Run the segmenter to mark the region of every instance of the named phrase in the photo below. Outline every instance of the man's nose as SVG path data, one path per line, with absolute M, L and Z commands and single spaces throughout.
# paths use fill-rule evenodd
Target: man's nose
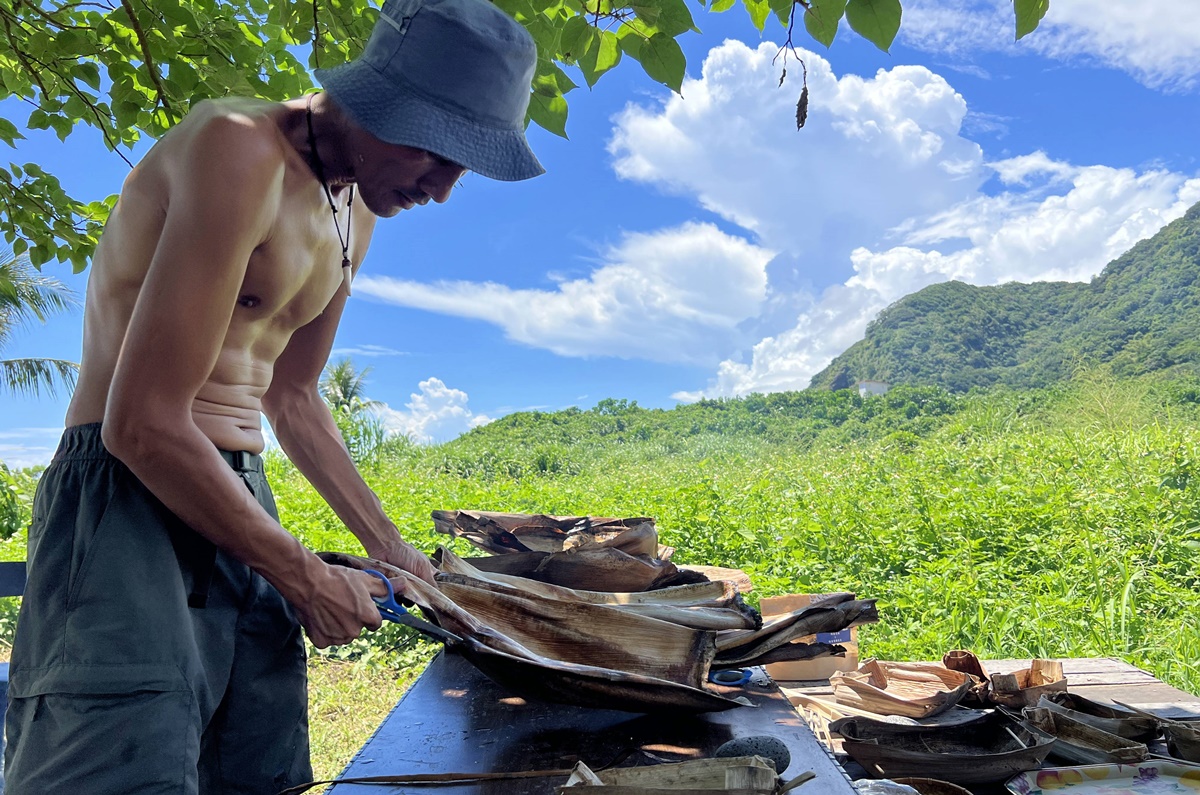
M 431 199 L 439 204 L 447 201 L 454 187 L 466 172 L 466 168 L 456 165 L 441 167 L 430 177 L 422 187 Z

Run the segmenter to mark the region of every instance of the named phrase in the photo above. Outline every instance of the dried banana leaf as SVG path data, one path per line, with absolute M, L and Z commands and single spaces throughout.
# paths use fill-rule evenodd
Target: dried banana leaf
M 675 711 L 702 712 L 723 710 L 748 704 L 747 700 L 726 698 L 708 689 L 648 675 L 562 660 L 538 653 L 507 634 L 510 630 L 539 647 L 555 646 L 543 637 L 534 642 L 530 628 L 536 626 L 548 633 L 562 633 L 564 628 L 548 619 L 554 613 L 544 605 L 530 612 L 530 605 L 509 603 L 510 614 L 494 608 L 484 612 L 495 615 L 499 626 L 492 626 L 456 604 L 442 589 L 445 584 L 433 586 L 383 562 L 337 553 L 321 553 L 321 558 L 331 563 L 381 571 L 398 585 L 398 595 L 416 603 L 431 620 L 462 638 L 461 642 L 447 644 L 447 650 L 463 654 L 486 675 L 519 696 L 590 707 L 638 712 Z M 691 630 L 597 606 L 576 604 L 574 608 L 585 607 L 608 612 L 622 619 L 653 623 L 657 629 L 670 628 L 676 645 L 681 638 L 694 640 L 699 646 L 665 647 L 663 653 L 674 661 L 660 663 L 660 668 L 686 667 L 693 656 L 711 657 L 712 632 Z M 613 628 L 606 623 L 597 629 L 610 635 L 602 640 L 613 646 L 626 644 L 625 628 Z M 687 670 L 680 677 L 692 681 L 695 675 Z M 650 653 L 644 649 L 632 649 L 629 653 Z M 584 622 L 595 620 L 591 614 Z M 522 595 L 522 601 L 533 601 Z M 578 626 L 568 631 L 579 632 Z
M 522 697 L 594 708 L 642 713 L 665 712 L 704 712 L 721 711 L 751 704 L 746 698 L 726 698 L 706 689 L 688 686 L 669 681 L 591 666 L 573 664 L 544 658 L 530 659 L 507 654 L 468 639 L 467 643 L 455 649 L 492 680 Z
M 736 588 L 730 583 L 714 582 L 629 593 L 578 590 L 509 575 L 482 571 L 444 548 L 439 548 L 434 557 L 440 571 L 507 586 L 548 598 L 600 605 L 614 606 L 627 611 L 698 629 L 753 629 L 761 624 L 761 616 L 745 604 Z
M 855 672 L 837 672 L 830 678 L 835 700 L 843 704 L 885 715 L 899 715 L 918 719 L 932 717 L 948 710 L 960 702 L 975 682 L 969 674 L 949 669 L 937 663 L 918 663 L 884 662 L 872 659 L 867 661 Z
M 1063 714 L 1079 722 L 1088 724 L 1098 729 L 1128 739 L 1142 742 L 1153 740 L 1158 734 L 1158 720 L 1153 717 L 1148 717 L 1114 705 L 1091 700 L 1077 694 L 1063 692 L 1041 697 L 1036 706 Z
M 1035 706 L 1041 697 L 1067 690 L 1067 683 L 1061 663 L 1054 660 L 1032 659 L 1030 667 L 1006 674 L 991 673 L 989 698 L 993 703 L 1011 708 L 1018 709 L 1028 706 Z
M 752 659 L 752 665 L 766 665 L 771 663 L 800 661 L 829 656 L 843 657 L 846 653 L 845 646 L 816 642 L 818 643 L 789 643 L 775 648 Z M 714 670 L 743 667 L 749 663 L 737 662 L 726 662 L 715 658 L 710 667 Z
M 555 552 L 584 545 L 612 546 L 633 555 L 643 554 L 652 557 L 658 554 L 657 536 L 652 519 L 644 517 L 622 519 L 602 517 L 555 516 L 456 510 L 439 510 L 432 513 L 436 530 L 457 537 L 464 537 L 479 547 L 495 554 L 529 551 Z
M 711 581 L 727 581 L 733 583 L 741 593 L 750 593 L 753 589 L 753 584 L 749 576 L 740 569 L 704 565 L 676 564 L 679 572 L 675 580 L 665 581 L 664 585 L 686 584 L 684 582 Z
M 1185 761 L 1200 763 L 1200 723 L 1189 720 L 1178 720 L 1159 717 L 1150 712 L 1117 700 L 1118 705 L 1139 715 L 1152 719 L 1162 727 L 1167 745 L 1169 755 Z
M 761 629 L 753 630 L 721 632 L 717 638 L 717 660 L 722 664 L 730 663 L 757 664 L 757 660 L 773 650 L 798 638 L 823 632 L 836 632 L 847 628 L 877 621 L 878 613 L 874 600 L 857 600 L 850 598 L 838 603 L 824 602 L 820 605 L 811 606 L 764 621 Z M 852 597 L 843 593 L 842 597 Z
M 595 666 L 658 678 L 696 687 L 703 685 L 715 651 L 714 634 L 623 611 L 614 607 L 546 598 L 523 592 L 509 586 L 470 579 L 457 574 L 444 574 L 438 576 L 438 591 L 483 624 L 500 629 L 523 647 L 541 656 L 565 662 Z
M 1056 739 L 1051 753 L 1071 762 L 1079 764 L 1134 764 L 1147 758 L 1149 748 L 1145 745 L 1102 730 L 1061 713 L 1038 707 L 1026 707 L 1021 713 L 1032 725 Z
M 549 555 L 539 566 L 534 577 L 548 582 L 586 590 L 602 590 L 628 592 L 646 590 L 659 587 L 661 581 L 671 578 L 677 571 L 675 565 L 669 562 L 642 555 L 634 556 L 616 548 L 587 548 Z

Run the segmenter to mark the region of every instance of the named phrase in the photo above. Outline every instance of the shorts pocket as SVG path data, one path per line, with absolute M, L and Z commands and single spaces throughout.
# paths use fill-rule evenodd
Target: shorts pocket
M 47 793 L 88 793 L 94 795 L 125 793 L 179 793 L 196 791 L 196 761 L 199 751 L 199 719 L 188 691 L 139 691 L 121 694 L 82 695 L 53 693 L 12 699 L 7 725 L 9 743 L 5 789 L 11 795 L 43 795 Z
M 70 566 L 68 572 L 68 588 L 65 608 L 69 611 L 75 607 L 82 584 L 87 577 L 97 550 L 104 538 L 106 525 L 120 513 L 114 510 L 115 488 L 110 487 L 106 499 L 97 519 L 91 522 L 77 521 L 72 546 Z

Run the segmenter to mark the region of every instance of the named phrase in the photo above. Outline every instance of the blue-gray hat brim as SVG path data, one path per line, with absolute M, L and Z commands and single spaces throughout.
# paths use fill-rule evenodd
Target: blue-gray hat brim
M 360 126 L 384 142 L 420 148 L 443 157 L 485 177 L 505 181 L 519 181 L 542 175 L 545 171 L 528 144 L 523 129 L 508 129 L 481 124 L 384 77 L 371 65 L 359 60 L 329 69 L 314 70 L 317 80 Z

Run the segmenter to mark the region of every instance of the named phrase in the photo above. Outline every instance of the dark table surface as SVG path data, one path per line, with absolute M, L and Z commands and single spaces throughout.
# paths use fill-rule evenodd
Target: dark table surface
M 787 743 L 792 757 L 785 779 L 811 769 L 818 777 L 803 789 L 824 795 L 854 795 L 849 779 L 770 679 L 758 669 L 751 683 L 728 693 L 747 696 L 756 706 L 700 715 L 644 715 L 525 701 L 501 689 L 460 656 L 443 652 L 431 663 L 342 773 L 342 778 L 386 775 L 568 769 L 580 760 L 597 769 L 623 757 L 622 767 L 706 757 L 728 739 L 757 735 L 772 735 Z M 440 787 L 426 791 L 449 795 L 488 793 L 511 795 L 545 795 L 566 781 L 564 777 L 499 781 Z M 395 785 L 335 785 L 328 791 L 337 795 L 366 795 L 399 792 Z

